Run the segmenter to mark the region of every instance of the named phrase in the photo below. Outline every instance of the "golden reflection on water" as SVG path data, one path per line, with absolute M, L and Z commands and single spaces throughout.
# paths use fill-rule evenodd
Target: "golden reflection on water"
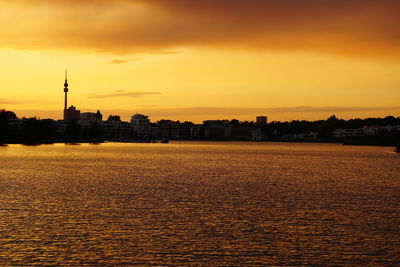
M 96 266 L 136 265 L 197 266 L 332 265 L 400 265 L 400 157 L 389 148 L 343 146 L 328 144 L 189 142 L 178 142 L 169 144 L 127 144 L 107 143 L 96 146 L 86 144 L 71 146 L 61 144 L 30 147 L 18 145 L 0 146 L 0 265 L 42 266 L 55 265 Z

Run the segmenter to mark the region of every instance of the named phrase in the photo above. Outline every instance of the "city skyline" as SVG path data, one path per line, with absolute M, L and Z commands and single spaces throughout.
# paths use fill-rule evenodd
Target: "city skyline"
M 228 119 L 253 120 L 256 115 L 267 115 L 271 120 L 324 119 L 333 114 L 341 118 L 398 116 L 400 109 L 398 102 L 400 95 L 400 50 L 397 36 L 399 3 L 392 1 L 337 1 L 321 5 L 315 0 L 304 1 L 300 4 L 295 1 L 253 1 L 249 4 L 242 1 L 157 1 L 147 2 L 138 0 L 109 2 L 100 0 L 70 1 L 31 1 L 18 0 L 11 3 L 2 0 L 0 21 L 5 28 L 1 35 L 0 54 L 2 59 L 0 86 L 0 108 L 16 111 L 19 116 L 61 119 L 63 102 L 62 87 L 63 71 L 67 66 L 69 73 L 69 103 L 85 111 L 101 110 L 104 115 L 120 115 L 125 121 L 136 112 L 149 115 L 152 120 L 165 119 L 199 122 L 205 119 Z

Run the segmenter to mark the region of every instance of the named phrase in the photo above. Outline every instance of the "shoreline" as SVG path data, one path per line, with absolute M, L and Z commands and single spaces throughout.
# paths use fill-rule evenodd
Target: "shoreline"
M 260 143 L 294 143 L 327 144 L 340 144 L 344 146 L 361 146 L 384 147 L 396 147 L 396 145 L 388 144 L 374 144 L 358 142 L 337 141 L 321 140 L 300 140 L 296 141 L 280 140 L 264 140 L 260 141 L 246 140 L 203 140 L 183 139 L 170 139 L 169 142 L 227 142 L 237 142 Z M 125 141 L 107 140 L 98 141 L 86 140 L 63 141 L 45 142 L 8 142 L 0 143 L 0 146 L 17 145 L 31 146 L 50 145 L 56 144 L 75 145 L 87 144 L 96 145 L 100 145 L 104 143 L 123 143 L 152 144 L 156 143 L 160 144 L 164 143 L 162 141 L 157 139 L 158 140 L 141 140 L 131 141 L 123 140 Z

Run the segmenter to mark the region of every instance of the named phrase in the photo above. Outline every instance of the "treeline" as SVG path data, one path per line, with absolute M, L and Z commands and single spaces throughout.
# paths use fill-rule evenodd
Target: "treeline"
M 77 142 L 83 140 L 93 140 L 102 138 L 102 130 L 99 126 L 95 124 L 83 129 L 81 125 L 76 121 L 71 121 L 64 125 L 60 125 L 56 121 L 51 119 L 23 118 L 19 120 L 13 111 L 0 110 L 0 144 L 9 143 L 17 143 L 32 144 L 43 143 L 66 142 Z
M 274 121 L 264 126 L 263 128 L 266 134 L 270 136 L 286 134 L 291 134 L 309 132 L 317 132 L 320 139 L 328 139 L 332 138 L 333 131 L 340 128 L 347 129 L 353 129 L 362 128 L 366 126 L 389 126 L 400 125 L 400 117 L 388 116 L 384 118 L 378 118 L 354 119 L 346 120 L 340 119 L 333 115 L 326 120 L 310 121 L 301 120 L 303 121 L 295 120 L 288 122 L 284 122 Z

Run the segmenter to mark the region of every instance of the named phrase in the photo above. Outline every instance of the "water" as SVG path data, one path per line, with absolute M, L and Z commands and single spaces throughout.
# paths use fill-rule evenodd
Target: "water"
M 393 148 L 344 146 L 331 144 L 240 143 L 183 142 L 168 144 L 122 144 L 110 143 L 98 145 L 44 145 L 34 147 L 15 145 L 0 148 L 0 264 L 23 266 L 122 266 L 190 266 L 341 265 L 400 265 L 400 155 L 392 152 Z

